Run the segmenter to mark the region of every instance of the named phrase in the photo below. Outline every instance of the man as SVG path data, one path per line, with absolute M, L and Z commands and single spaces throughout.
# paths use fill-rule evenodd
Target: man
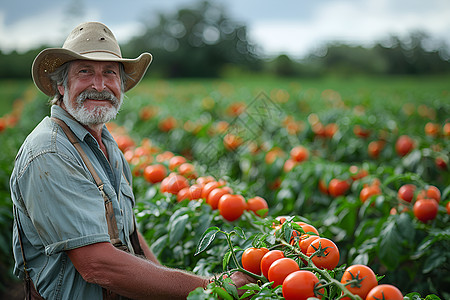
M 114 34 L 104 25 L 95 21 L 78 25 L 67 38 L 62 48 L 45 49 L 36 58 L 32 67 L 33 80 L 38 88 L 52 98 L 51 117 L 44 118 L 27 138 L 18 153 L 10 182 L 15 218 L 13 233 L 13 250 L 16 263 L 14 273 L 21 278 L 31 278 L 29 292 L 36 292 L 46 299 L 98 299 L 110 297 L 116 294 L 135 299 L 185 299 L 189 292 L 198 287 L 205 287 L 209 280 L 184 271 L 166 268 L 159 263 L 140 234 L 135 235 L 135 224 L 133 212 L 134 198 L 130 184 L 132 179 L 130 169 L 105 124 L 116 116 L 122 103 L 123 95 L 140 81 L 152 60 L 150 53 L 144 53 L 135 59 L 123 59 Z M 238 287 L 248 283 L 249 278 L 241 273 L 236 273 L 231 277 Z M 146 259 L 133 255 L 141 247 Z M 115 227 L 116 232 L 113 244 L 113 233 Z

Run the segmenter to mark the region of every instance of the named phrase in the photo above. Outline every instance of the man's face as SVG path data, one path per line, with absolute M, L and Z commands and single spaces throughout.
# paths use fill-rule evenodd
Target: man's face
M 68 80 L 67 87 L 59 86 L 58 88 L 63 97 L 63 102 L 66 109 L 74 118 L 82 124 L 87 126 L 96 125 L 100 125 L 108 122 L 116 116 L 121 106 L 123 97 L 121 87 L 119 63 L 115 62 L 103 62 L 82 60 L 78 60 L 71 63 L 68 73 Z

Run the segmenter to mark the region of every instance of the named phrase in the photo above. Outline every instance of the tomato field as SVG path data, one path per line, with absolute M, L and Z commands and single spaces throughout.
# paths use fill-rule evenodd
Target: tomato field
M 192 292 L 188 299 L 233 299 L 238 297 L 236 289 L 229 284 L 231 273 L 237 270 L 250 273 L 256 280 L 244 295 L 258 299 L 306 299 L 310 297 L 325 299 L 365 299 L 367 294 L 374 299 L 397 299 L 398 291 L 409 299 L 450 299 L 450 183 L 449 155 L 450 149 L 450 89 L 447 77 L 378 78 L 279 79 L 273 78 L 256 78 L 192 80 L 167 80 L 147 79 L 129 93 L 116 120 L 107 125 L 132 168 L 138 225 L 158 259 L 166 266 L 185 269 L 201 275 L 217 277 L 205 290 L 200 288 Z M 45 104 L 46 98 L 29 83 L 0 81 L 2 97 L 6 103 L 0 114 L 0 139 L 2 147 L 0 158 L 0 240 L 2 283 L 11 280 L 11 234 L 12 214 L 8 182 L 15 154 L 25 137 L 50 109 Z M 269 253 L 277 258 L 269 263 L 263 258 Z

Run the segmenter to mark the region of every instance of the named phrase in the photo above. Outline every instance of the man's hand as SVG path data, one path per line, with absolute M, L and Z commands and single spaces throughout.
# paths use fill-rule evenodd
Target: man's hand
M 230 277 L 238 289 L 238 291 L 239 296 L 240 296 L 245 293 L 245 290 L 243 289 L 239 289 L 241 287 L 249 283 L 256 283 L 256 279 L 255 279 L 252 277 L 241 272 L 235 272 Z

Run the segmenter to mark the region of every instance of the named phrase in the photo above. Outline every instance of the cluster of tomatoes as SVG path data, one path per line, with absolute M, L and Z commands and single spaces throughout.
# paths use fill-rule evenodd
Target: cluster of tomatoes
M 287 300 L 295 299 L 299 300 L 314 297 L 321 299 L 324 294 L 324 288 L 327 282 L 335 280 L 341 288 L 349 293 L 368 300 L 383 299 L 400 300 L 404 297 L 398 288 L 389 284 L 378 285 L 377 275 L 368 266 L 357 264 L 348 266 L 340 279 L 325 278 L 319 270 L 333 270 L 339 264 L 339 249 L 333 241 L 324 237 L 320 237 L 316 227 L 303 222 L 294 222 L 301 227 L 301 231 L 293 230 L 290 243 L 296 251 L 288 250 L 284 251 L 276 249 L 270 250 L 264 247 L 260 248 L 251 247 L 246 249 L 242 255 L 242 268 L 254 274 L 264 276 L 272 285 L 272 289 L 281 286 L 283 297 Z M 281 229 L 282 224 L 287 218 L 278 218 L 281 224 L 274 226 L 275 232 Z M 351 299 L 346 296 L 340 299 Z
M 398 193 L 398 197 L 401 201 L 398 206 L 401 212 L 408 211 L 412 203 L 413 205 L 413 212 L 415 217 L 420 221 L 425 223 L 432 220 L 436 218 L 439 208 L 439 203 L 441 199 L 441 195 L 440 190 L 436 187 L 432 185 L 427 186 L 425 189 L 417 189 L 416 185 L 412 184 L 405 184 L 399 188 Z M 446 205 L 447 214 L 450 214 L 450 201 Z M 397 208 L 393 208 L 390 213 L 397 213 Z
M 196 171 L 194 165 L 187 161 L 185 157 L 177 155 L 166 155 L 170 152 L 165 152 L 166 158 L 162 159 L 159 157 L 160 162 L 149 164 L 144 168 L 142 176 L 151 184 L 160 183 L 160 192 L 176 195 L 177 202 L 185 200 L 204 200 L 214 210 L 218 209 L 221 216 L 228 221 L 234 221 L 240 218 L 245 210 L 251 211 L 261 217 L 265 217 L 268 213 L 268 204 L 264 198 L 257 196 L 253 197 L 246 200 L 242 195 L 234 193 L 233 189 L 223 180 L 217 180 L 211 176 L 198 176 Z

